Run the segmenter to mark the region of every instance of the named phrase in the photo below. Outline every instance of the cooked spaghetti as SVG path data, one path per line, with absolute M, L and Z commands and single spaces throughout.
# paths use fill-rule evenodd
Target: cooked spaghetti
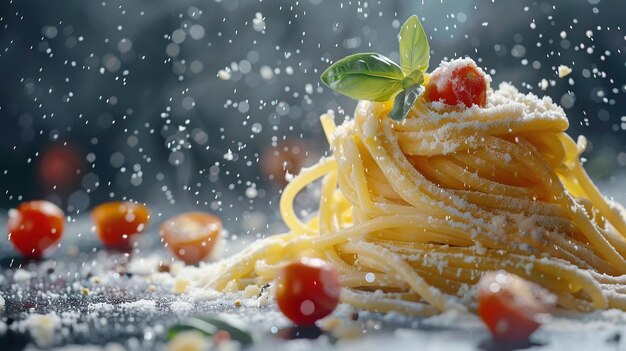
M 549 98 L 522 94 L 509 84 L 501 84 L 498 90 L 489 92 L 486 107 L 454 108 L 436 103 L 416 102 L 405 120 L 398 122 L 387 117 L 392 104 L 361 101 L 353 118 L 336 127 L 330 114 L 322 115 L 321 121 L 334 154 L 299 174 L 283 191 L 279 210 L 290 232 L 257 241 L 241 252 L 204 270 L 207 287 L 221 290 L 271 282 L 282 265 L 300 257 L 320 257 L 332 263 L 342 275 L 341 301 L 359 308 L 381 312 L 392 311 L 422 316 L 435 314 L 449 309 L 475 310 L 473 288 L 485 271 L 505 270 L 541 285 L 555 295 L 561 308 L 582 311 L 611 308 L 626 310 L 626 223 L 622 206 L 604 198 L 589 179 L 579 160 L 586 141 L 581 137 L 576 144 L 564 131 L 569 127 L 564 111 Z M 321 197 L 317 214 L 306 221 L 299 219 L 294 210 L 293 203 L 299 191 L 321 178 Z

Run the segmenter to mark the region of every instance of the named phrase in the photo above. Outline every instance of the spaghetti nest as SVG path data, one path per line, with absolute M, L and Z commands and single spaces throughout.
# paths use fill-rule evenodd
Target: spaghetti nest
M 302 256 L 320 257 L 334 264 L 342 278 L 341 300 L 358 308 L 383 312 L 392 311 L 423 316 L 451 309 L 475 310 L 475 285 L 486 271 L 505 270 L 537 283 L 554 293 L 561 308 L 582 311 L 611 308 L 626 310 L 626 224 L 621 206 L 603 197 L 582 168 L 579 157 L 585 146 L 582 137 L 577 143 L 564 133 L 569 124 L 562 109 L 549 99 L 522 94 L 509 84 L 502 84 L 498 90 L 490 92 L 487 107 L 455 108 L 436 103 L 425 104 L 418 100 L 405 120 L 396 122 L 386 117 L 390 108 L 389 103 L 360 102 L 354 117 L 336 128 L 330 114 L 321 118 L 334 155 L 301 172 L 284 190 L 280 205 L 281 214 L 290 232 L 257 241 L 239 253 L 216 264 L 207 278 L 207 286 L 219 290 L 271 282 L 285 263 Z M 322 177 L 319 212 L 304 223 L 295 214 L 293 203 L 298 192 Z

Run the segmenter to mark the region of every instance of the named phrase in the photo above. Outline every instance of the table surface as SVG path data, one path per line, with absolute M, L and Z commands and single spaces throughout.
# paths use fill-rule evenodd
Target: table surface
M 138 247 L 143 248 L 130 257 L 121 253 L 108 252 L 100 248 L 92 232 L 88 216 L 83 216 L 67 226 L 62 246 L 48 259 L 38 263 L 20 260 L 6 241 L 0 241 L 0 294 L 5 300 L 5 311 L 0 313 L 0 350 L 38 349 L 33 341 L 28 342 L 31 315 L 55 313 L 59 323 L 45 348 L 109 350 L 127 349 L 134 350 L 164 349 L 166 329 L 186 317 L 214 314 L 236 318 L 247 326 L 256 340 L 247 350 L 266 350 L 272 348 L 291 350 L 379 350 L 389 346 L 399 350 L 498 350 L 525 349 L 560 350 L 626 350 L 626 343 L 621 341 L 621 335 L 626 333 L 626 313 L 618 311 L 606 311 L 583 315 L 562 313 L 551 323 L 534 334 L 530 343 L 522 345 L 502 345 L 493 343 L 479 320 L 474 315 L 449 313 L 434 317 L 421 319 L 394 314 L 379 314 L 360 311 L 356 321 L 351 321 L 352 309 L 342 304 L 333 314 L 349 326 L 362 330 L 362 336 L 352 339 L 335 338 L 330 332 L 314 339 L 298 338 L 291 340 L 285 335 L 312 334 L 312 330 L 294 330 L 272 304 L 257 307 L 249 301 L 236 308 L 233 298 L 208 299 L 188 294 L 173 294 L 170 282 L 158 285 L 153 279 L 160 260 L 168 260 L 169 254 L 164 251 L 155 232 L 142 233 Z M 599 184 L 601 190 L 626 204 L 626 175 Z M 5 227 L 6 215 L 1 215 L 0 226 Z M 241 239 L 230 247 L 243 244 L 246 238 Z M 84 288 L 89 289 L 89 293 L 84 295 Z

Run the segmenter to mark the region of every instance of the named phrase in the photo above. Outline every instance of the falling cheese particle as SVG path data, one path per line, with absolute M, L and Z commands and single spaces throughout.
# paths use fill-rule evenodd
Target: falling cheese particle
M 558 74 L 559 78 L 562 78 L 568 75 L 572 72 L 572 69 L 569 67 L 565 65 L 560 65 L 558 68 Z

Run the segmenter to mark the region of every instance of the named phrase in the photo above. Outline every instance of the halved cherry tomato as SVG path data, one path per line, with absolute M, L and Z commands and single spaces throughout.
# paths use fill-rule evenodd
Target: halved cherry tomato
M 58 242 L 61 238 L 64 226 L 64 213 L 58 206 L 48 201 L 40 200 L 21 203 L 17 209 L 12 209 L 9 211 L 8 226 L 8 235 L 9 239 L 17 250 L 25 257 L 32 258 L 39 258 L 43 256 L 44 251 Z
M 101 240 L 106 247 L 125 250 L 131 247 L 131 237 L 136 234 L 143 232 L 147 226 L 149 221 L 149 211 L 145 206 L 129 202 L 107 202 L 96 207 L 90 212 L 97 232 Z
M 428 102 L 441 101 L 448 105 L 455 106 L 461 104 L 469 107 L 475 104 L 481 107 L 486 106 L 488 84 L 485 74 L 475 65 L 473 61 L 467 60 L 467 64 L 461 65 L 451 64 L 447 66 L 442 66 L 434 70 L 426 87 L 424 97 Z
M 493 335 L 495 339 L 507 341 L 524 341 L 542 324 L 550 320 L 551 316 L 550 312 L 554 304 L 554 297 L 547 291 L 536 284 L 525 280 L 515 275 L 502 271 L 488 273 L 479 281 L 478 296 L 479 311 L 480 316 Z
M 305 326 L 312 325 L 318 320 L 330 314 L 336 307 L 339 301 L 340 291 L 339 274 L 333 266 L 319 259 L 303 259 L 303 260 L 287 264 L 281 271 L 277 279 L 276 300 L 279 308 L 283 314 L 297 325 Z
M 188 264 L 195 264 L 206 258 L 212 251 L 217 241 L 222 230 L 222 224 L 219 218 L 210 214 L 201 212 L 191 212 L 176 216 L 167 220 L 161 225 L 160 232 L 165 243 L 176 257 Z

